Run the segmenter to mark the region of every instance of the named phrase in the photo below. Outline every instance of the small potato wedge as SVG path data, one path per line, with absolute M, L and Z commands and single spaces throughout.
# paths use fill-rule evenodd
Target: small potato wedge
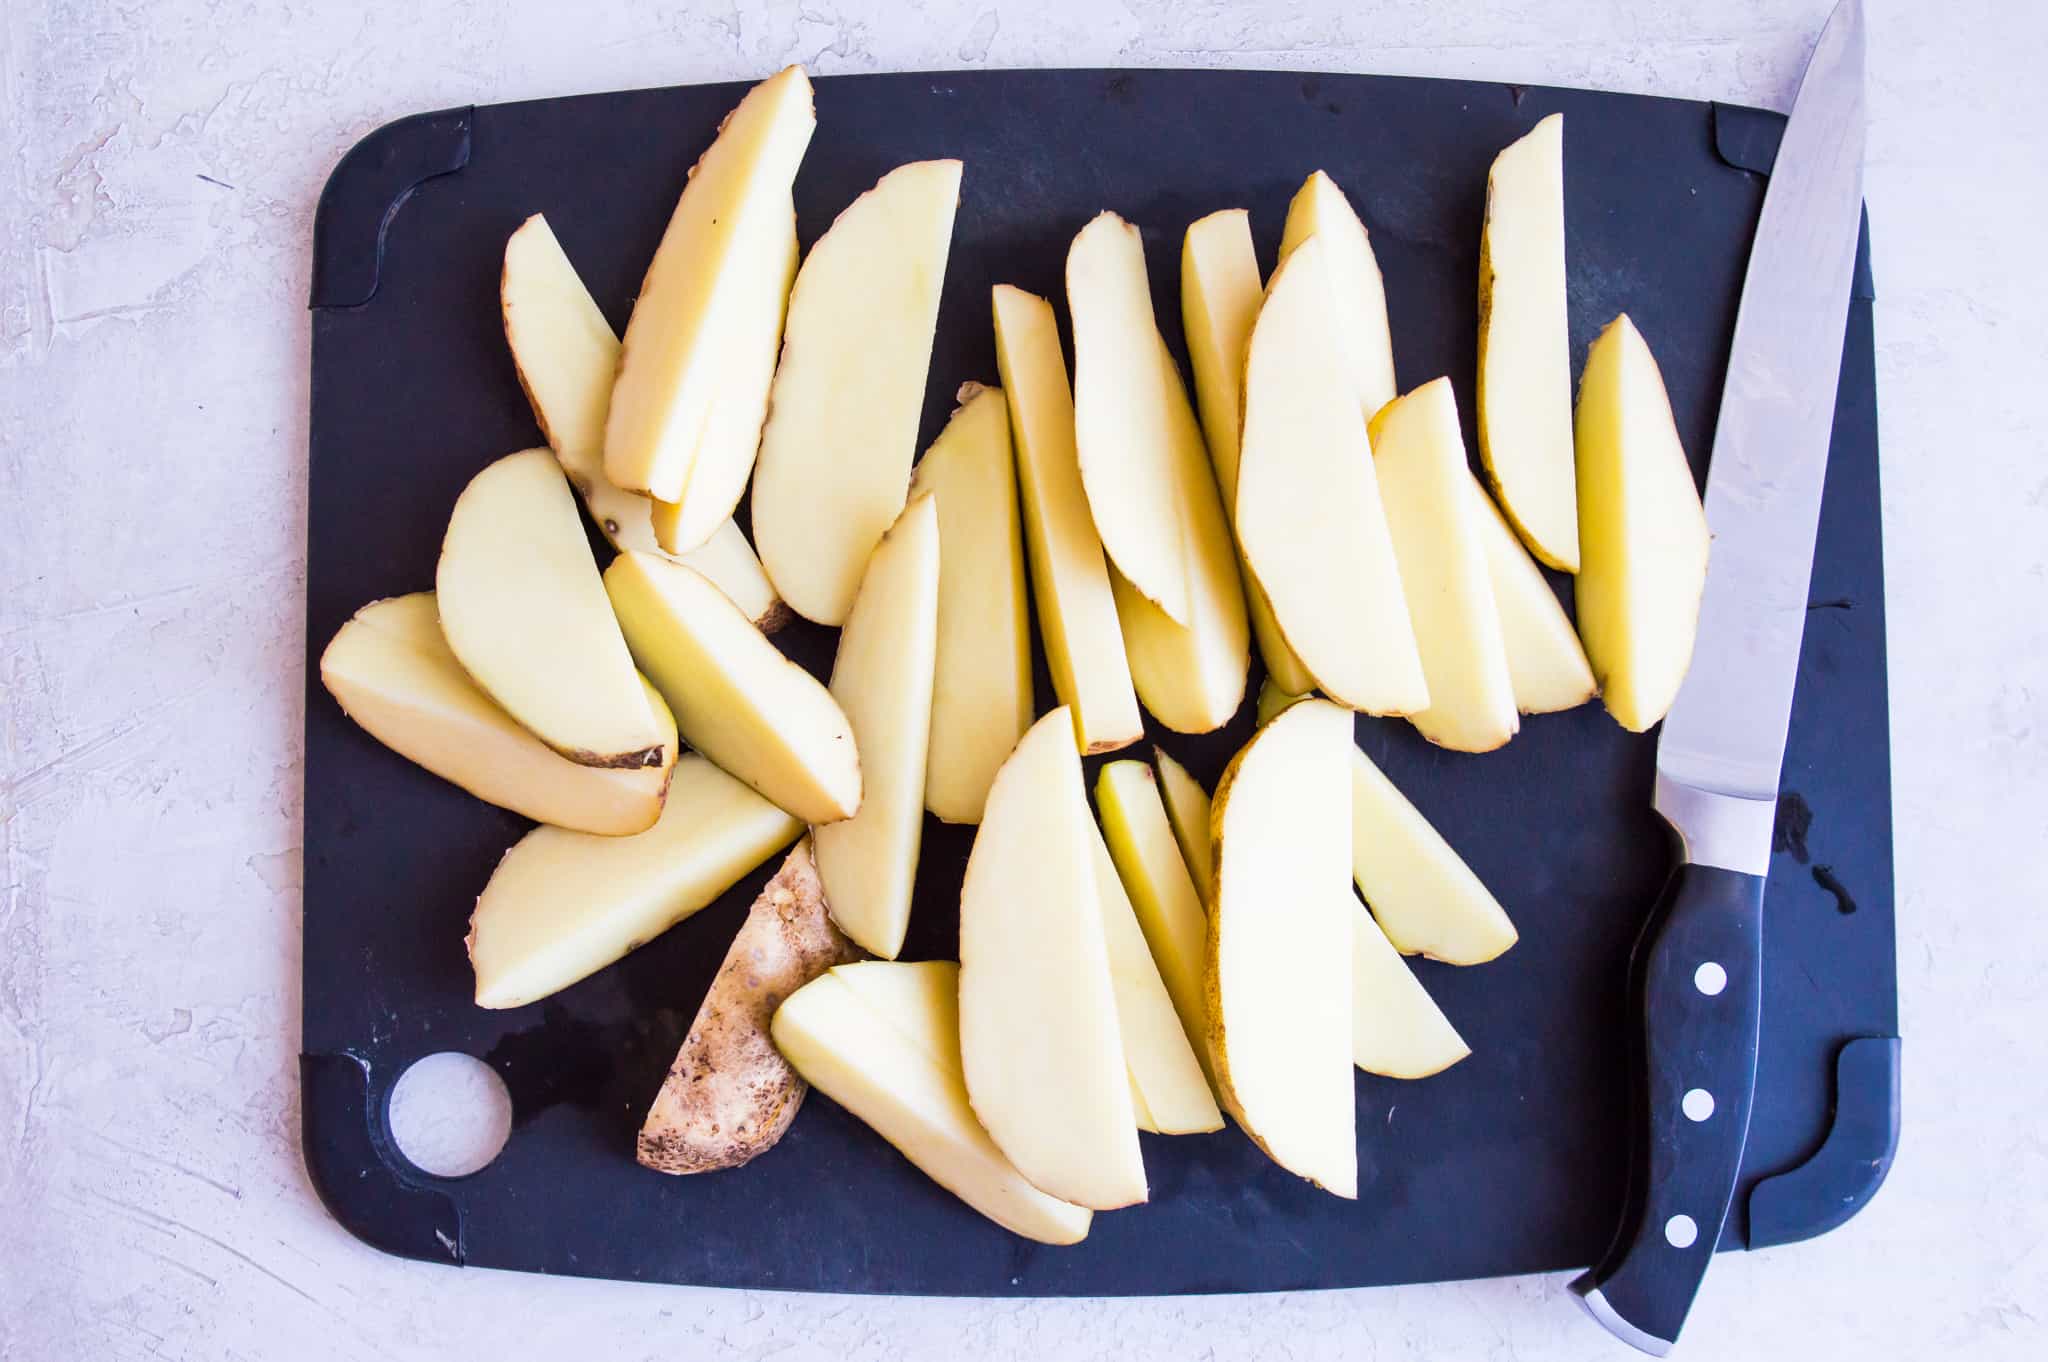
M 768 1035 L 770 1021 L 785 997 L 835 965 L 859 959 L 861 952 L 832 924 L 807 837 L 798 843 L 760 894 L 735 938 L 652 1105 L 638 1137 L 638 1162 L 653 1170 L 671 1174 L 689 1174 L 741 1166 L 773 1146 L 790 1127 L 808 1086 L 782 1057 Z

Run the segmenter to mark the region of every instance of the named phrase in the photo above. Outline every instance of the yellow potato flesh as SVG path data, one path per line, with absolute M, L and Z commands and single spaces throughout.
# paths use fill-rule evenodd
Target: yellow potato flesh
M 1074 437 L 1074 407 L 1053 310 L 1044 299 L 1004 284 L 991 293 L 1001 382 L 1010 405 L 1032 591 L 1042 641 L 1056 696 L 1073 715 L 1077 747 L 1086 754 L 1115 750 L 1138 740 L 1144 732 L 1103 548 L 1092 519 L 1080 475 Z
M 790 293 L 784 345 L 755 468 L 751 505 L 755 547 L 776 590 L 796 613 L 827 626 L 844 623 L 869 555 L 905 506 L 960 185 L 961 162 L 941 159 L 899 166 L 846 208 L 805 259 Z
M 669 703 L 684 741 L 794 815 L 817 826 L 853 816 L 862 800 L 861 768 L 855 736 L 843 710 L 825 687 L 776 648 L 724 594 L 691 569 L 647 555 L 626 553 L 613 560 L 603 580 L 636 659 Z
M 563 757 L 519 725 L 471 681 L 444 642 L 433 593 L 425 592 L 372 603 L 356 613 L 322 653 L 321 680 L 353 720 L 392 750 L 482 799 L 540 822 L 600 835 L 627 835 L 648 829 L 658 817 L 676 753 L 674 721 L 657 693 L 650 698 L 666 737 L 661 765 L 628 770 L 582 766 Z
M 948 962 L 907 963 L 869 962 L 839 967 L 798 990 L 778 1009 L 770 1031 L 780 1051 L 811 1085 L 861 1119 L 935 1181 L 995 1223 L 1025 1238 L 1057 1245 L 1077 1243 L 1089 1232 L 1092 1212 L 1048 1196 L 1026 1180 L 993 1143 L 969 1104 L 961 1062 L 956 1004 L 958 967 Z M 871 976 L 880 971 L 927 977 L 885 983 Z
M 703 908 L 802 832 L 800 823 L 697 754 L 677 761 L 661 817 L 651 829 L 630 837 L 601 837 L 549 827 L 536 828 L 507 851 L 478 900 L 467 939 L 479 1007 L 506 1008 L 526 1005 L 580 981 Z
M 1105 1210 L 1145 1200 L 1147 1194 L 1099 904 L 1092 826 L 1067 712 L 1056 708 L 1033 725 L 996 777 L 969 857 L 960 899 L 961 1043 L 968 1088 L 975 1112 L 1003 1152 L 1041 1191 L 1073 1203 Z
M 921 842 L 940 594 L 940 533 L 936 500 L 928 496 L 913 502 L 876 548 L 839 641 L 830 690 L 850 724 L 860 756 L 863 796 L 855 816 L 813 829 L 817 865 L 833 920 L 852 940 L 873 954 L 892 960 L 900 950 L 908 924 Z
M 936 496 L 940 532 L 939 627 L 925 791 L 925 806 L 943 822 L 977 824 L 996 771 L 1031 723 L 1035 714 L 1025 562 L 1007 399 L 1001 390 L 970 385 L 952 419 L 915 468 L 911 496 Z

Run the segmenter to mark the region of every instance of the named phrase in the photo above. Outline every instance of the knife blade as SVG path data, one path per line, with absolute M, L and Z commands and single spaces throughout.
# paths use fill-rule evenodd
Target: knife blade
M 1694 659 L 1660 733 L 1653 804 L 1678 834 L 1680 860 L 1636 947 L 1631 965 L 1631 1002 L 1642 1026 L 1632 1048 L 1631 1079 L 1635 1142 L 1621 1222 L 1606 1256 L 1571 1285 L 1600 1324 L 1643 1351 L 1663 1355 L 1674 1343 L 1715 1249 L 1735 1191 L 1754 1093 L 1761 990 L 1761 915 L 1782 762 L 1799 656 L 1860 224 L 1865 128 L 1862 0 L 1840 0 L 1811 55 L 1767 186 L 1742 293 L 1703 500 L 1712 540 Z

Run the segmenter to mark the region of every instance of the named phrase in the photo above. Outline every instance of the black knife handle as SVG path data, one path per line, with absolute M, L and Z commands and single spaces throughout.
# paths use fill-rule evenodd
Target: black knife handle
M 1616 1237 L 1603 1260 L 1572 1284 L 1601 1323 L 1642 1350 L 1662 1356 L 1675 1341 L 1711 1258 L 1731 1203 L 1748 1131 L 1756 1075 L 1760 1002 L 1762 877 L 1713 866 L 1680 864 L 1643 931 L 1632 960 L 1632 1004 L 1639 1026 L 1632 1051 L 1630 1108 L 1635 1124 L 1628 1189 Z

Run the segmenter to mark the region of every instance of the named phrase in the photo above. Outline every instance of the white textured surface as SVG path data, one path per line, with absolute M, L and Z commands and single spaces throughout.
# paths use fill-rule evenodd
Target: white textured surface
M 0 900 L 0 1355 L 9 1359 L 562 1357 L 811 1358 L 1618 1358 L 1551 1278 L 1246 1299 L 1017 1303 L 820 1298 L 557 1281 L 402 1263 L 358 1246 L 312 1200 L 296 1149 L 302 583 L 309 225 L 318 187 L 341 151 L 375 124 L 419 108 L 758 74 L 800 58 L 820 72 L 991 64 L 1244 64 L 1474 76 L 1785 104 L 1827 0 L 1472 0 L 1472 4 L 1322 0 L 1262 16 L 1238 0 L 1042 0 L 1042 4 L 570 5 L 425 4 L 369 19 L 351 5 L 215 0 L 5 0 L 0 12 L 0 697 L 5 709 L 4 900 Z M 2040 82 L 2048 64 L 2048 10 L 2005 0 L 1873 0 L 1871 160 L 1890 609 L 1907 1130 L 1891 1184 L 1851 1225 L 1815 1243 L 1722 1259 L 1706 1281 L 1684 1357 L 2041 1357 L 2048 1309 L 2048 1144 L 2042 1137 L 2040 1030 L 2048 1001 L 2048 462 L 2038 409 L 2048 358 L 2039 230 L 2048 213 Z
M 443 1051 L 423 1056 L 406 1068 L 392 1088 L 385 1113 L 394 1144 L 403 1156 L 425 1172 L 444 1177 L 462 1177 L 486 1167 L 506 1145 L 514 1113 L 511 1096 L 499 1072 L 481 1059 L 460 1051 Z

